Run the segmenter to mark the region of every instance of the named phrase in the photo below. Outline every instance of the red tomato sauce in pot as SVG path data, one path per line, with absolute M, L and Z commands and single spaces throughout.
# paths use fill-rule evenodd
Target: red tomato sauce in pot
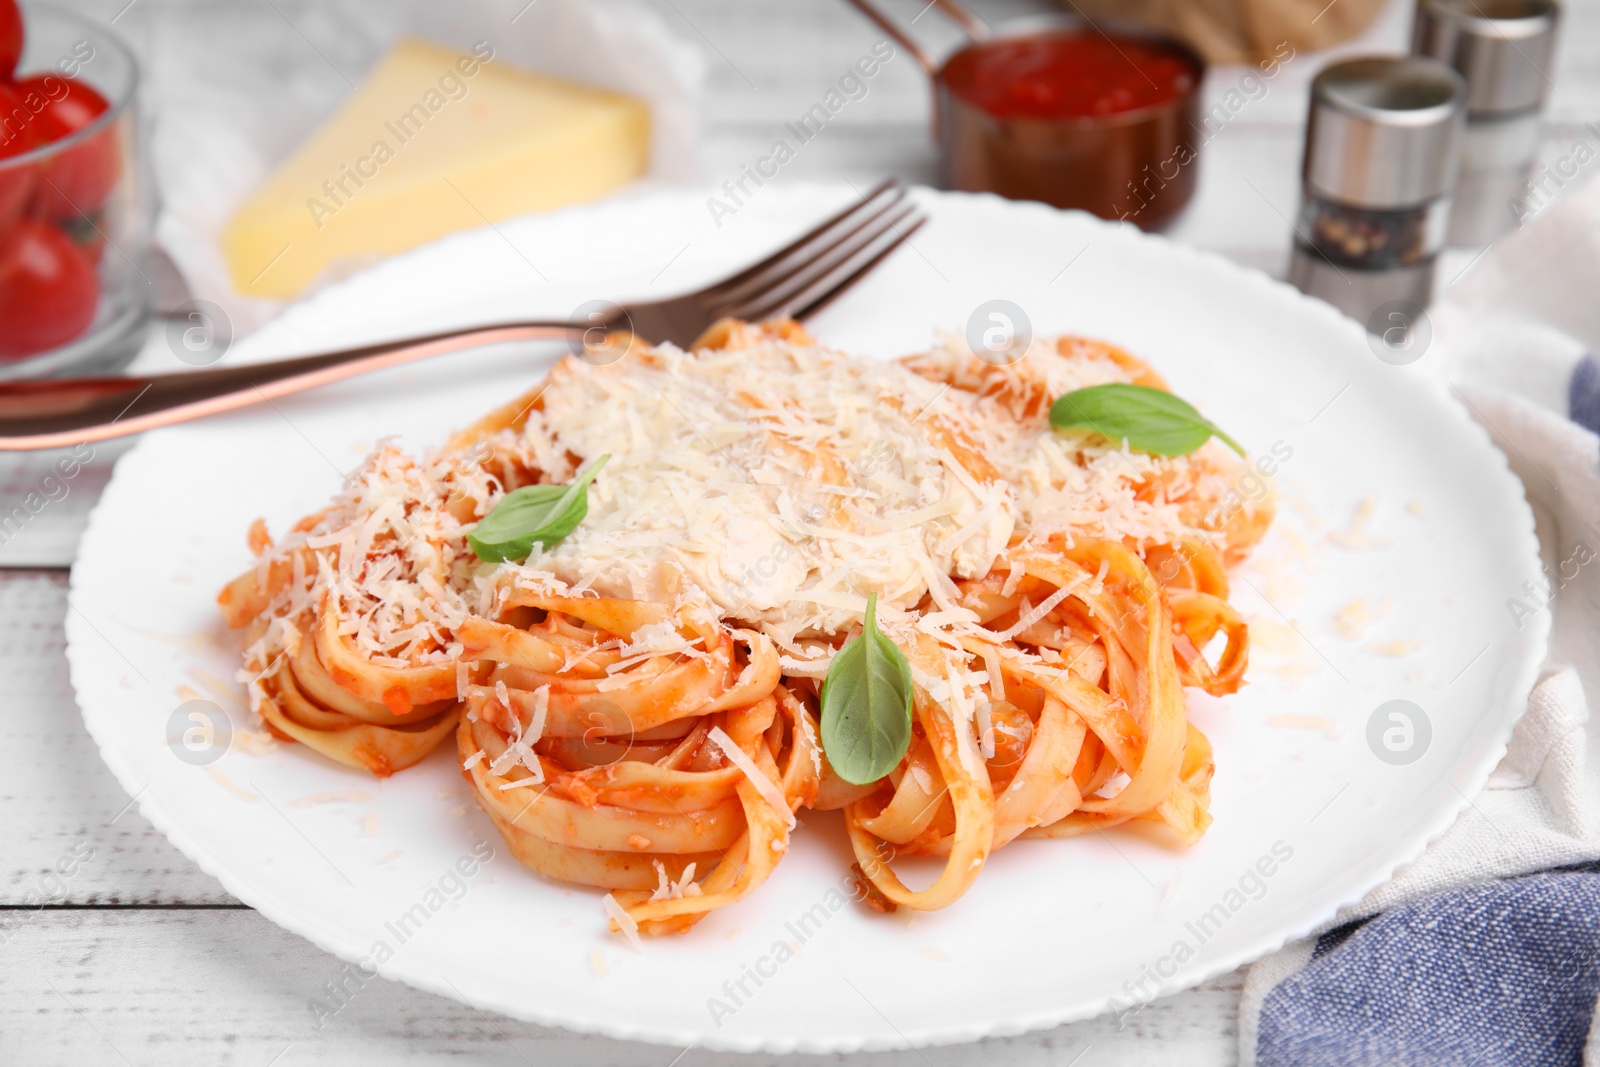
M 1108 36 L 1092 32 L 1061 32 L 993 41 L 971 47 L 954 56 L 943 70 L 944 81 L 956 96 L 998 118 L 1047 120 L 1106 116 L 1163 104 L 1191 93 L 1196 85 L 1196 70 L 1185 56 L 1154 43 L 1130 37 Z

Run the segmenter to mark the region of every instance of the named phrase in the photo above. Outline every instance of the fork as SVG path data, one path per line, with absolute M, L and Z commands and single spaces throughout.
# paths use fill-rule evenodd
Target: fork
M 802 320 L 820 311 L 882 262 L 926 222 L 926 217 L 895 179 L 888 179 L 770 256 L 699 291 L 663 300 L 612 306 L 584 321 L 527 321 L 475 327 L 265 363 L 145 376 L 104 376 L 0 384 L 0 451 L 31 451 L 119 437 L 237 409 L 382 369 L 469 348 L 515 341 L 566 339 L 574 352 L 623 330 L 652 342 L 687 346 L 711 324 L 726 317 L 754 321 L 786 316 Z

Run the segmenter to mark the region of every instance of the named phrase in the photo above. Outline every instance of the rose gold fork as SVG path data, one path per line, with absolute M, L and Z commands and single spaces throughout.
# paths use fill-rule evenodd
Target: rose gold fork
M 877 266 L 927 220 L 894 179 L 890 179 L 765 259 L 701 290 L 670 299 L 608 307 L 582 322 L 538 321 L 491 325 L 265 363 L 147 376 L 107 376 L 0 384 L 0 451 L 30 451 L 109 439 L 229 411 L 374 371 L 468 348 L 514 341 L 566 338 L 576 353 L 622 330 L 651 341 L 688 345 L 709 326 L 723 317 L 754 321 L 785 316 L 803 320 L 821 310 Z

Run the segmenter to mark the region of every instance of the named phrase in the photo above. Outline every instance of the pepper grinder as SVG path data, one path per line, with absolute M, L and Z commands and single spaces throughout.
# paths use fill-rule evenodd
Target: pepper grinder
M 1544 101 L 1550 85 L 1549 70 L 1554 53 L 1560 9 L 1555 0 L 1419 0 L 1414 27 L 1412 52 L 1445 61 L 1462 75 L 1467 85 L 1467 118 L 1461 170 L 1447 237 L 1450 245 L 1486 245 L 1513 228 L 1528 212 L 1521 200 L 1523 188 L 1537 155 Z
M 1356 57 L 1321 70 L 1312 85 L 1303 163 L 1303 191 L 1288 279 L 1302 291 L 1325 300 L 1364 324 L 1379 307 L 1399 301 L 1422 307 L 1431 299 L 1436 258 L 1444 242 L 1458 169 L 1464 118 L 1465 83 L 1458 73 L 1436 59 L 1413 57 Z

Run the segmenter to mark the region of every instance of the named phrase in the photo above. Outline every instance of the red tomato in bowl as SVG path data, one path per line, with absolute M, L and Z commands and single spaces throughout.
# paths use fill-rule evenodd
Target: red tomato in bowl
M 68 236 L 40 219 L 22 219 L 0 236 L 0 359 L 17 359 L 48 351 L 79 337 L 92 324 L 99 300 L 99 285 L 93 265 Z
M 21 12 L 15 0 L 0 0 L 0 80 L 11 80 L 23 50 L 24 30 Z
M 35 214 L 54 220 L 68 219 L 97 211 L 108 200 L 121 174 L 121 158 L 114 128 L 107 128 L 39 164 L 39 176 L 33 208 Z M 41 146 L 63 140 L 90 125 L 109 109 L 108 101 L 82 79 L 68 79 L 56 74 L 32 75 L 14 83 L 26 110 L 33 113 Z
M 36 182 L 34 166 L 8 165 L 6 161 L 29 151 L 36 146 L 35 124 L 31 122 L 20 127 L 0 126 L 0 234 L 20 216 L 33 191 Z M 23 107 L 21 96 L 6 84 L 0 84 L 0 116 L 10 116 Z M 0 0 L 1 11 L 8 0 Z M 4 57 L 0 56 L 0 68 Z M 0 48 L 5 43 L 0 39 Z

